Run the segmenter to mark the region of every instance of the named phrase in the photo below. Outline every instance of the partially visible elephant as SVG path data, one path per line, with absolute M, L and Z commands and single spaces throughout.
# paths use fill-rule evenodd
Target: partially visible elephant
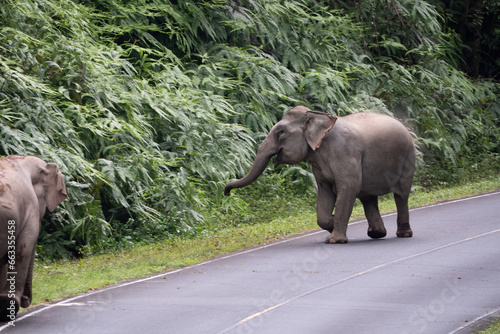
M 372 238 L 381 238 L 386 236 L 386 230 L 378 208 L 378 196 L 393 192 L 397 208 L 397 237 L 412 237 L 413 232 L 410 227 L 408 201 L 415 169 L 415 147 L 411 134 L 400 122 L 386 115 L 366 112 L 357 113 L 342 117 L 334 117 L 328 114 L 312 111 L 305 107 L 299 106 L 286 112 L 282 120 L 273 127 L 259 148 L 251 170 L 242 179 L 228 183 L 225 188 L 225 195 L 229 195 L 231 189 L 247 186 L 258 178 L 265 169 L 273 156 L 277 155 L 275 167 L 281 164 L 296 164 L 302 161 L 308 161 L 311 165 L 318 186 L 317 203 L 317 222 L 320 227 L 330 232 L 325 243 L 346 243 L 348 239 L 346 233 L 348 223 L 356 198 L 361 200 L 369 224 L 368 235 Z
M 41 221 L 47 208 L 52 212 L 67 196 L 63 177 L 57 165 L 53 163 L 47 163 L 37 157 L 29 156 L 8 156 L 0 159 L 0 315 L 0 321 L 14 320 L 20 306 L 26 308 L 31 304 L 32 294 L 32 283 L 33 265 L 37 241 L 39 234 Z

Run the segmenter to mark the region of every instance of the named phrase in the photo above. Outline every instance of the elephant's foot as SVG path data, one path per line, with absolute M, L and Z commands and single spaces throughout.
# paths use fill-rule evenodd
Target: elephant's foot
M 377 229 L 375 228 L 369 227 L 368 229 L 368 233 L 367 233 L 370 238 L 375 238 L 373 239 L 381 238 L 385 237 L 387 234 L 386 228 L 382 226 L 382 227 Z
M 7 295 L 0 295 L 0 322 L 8 322 L 13 321 L 16 319 L 16 315 L 19 309 L 19 303 L 14 299 L 9 298 Z
M 345 234 L 343 235 L 335 231 L 334 231 L 326 238 L 325 243 L 330 244 L 343 244 L 348 242 L 348 239 Z
M 405 238 L 412 237 L 413 235 L 412 229 L 408 223 L 404 224 L 400 224 L 402 225 L 400 227 L 399 225 L 396 233 L 397 237 L 400 237 Z
M 28 308 L 31 304 L 32 299 L 29 297 L 25 295 L 23 295 L 21 299 L 21 307 L 24 308 Z
M 398 230 L 396 234 L 398 238 L 399 237 L 404 238 L 408 238 L 413 236 L 413 233 L 411 229 L 407 229 L 409 230 L 401 230 L 403 231 Z

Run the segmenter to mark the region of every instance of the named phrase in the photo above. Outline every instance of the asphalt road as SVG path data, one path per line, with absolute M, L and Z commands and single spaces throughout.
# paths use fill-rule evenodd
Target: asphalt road
M 353 222 L 348 229 L 349 244 L 329 245 L 323 243 L 328 232 L 318 231 L 282 240 L 272 244 L 219 258 L 201 264 L 108 288 L 55 303 L 31 308 L 19 316 L 14 326 L 0 327 L 0 331 L 6 333 L 214 333 L 412 333 L 471 333 L 479 320 L 500 312 L 500 194 L 499 192 L 412 210 L 410 218 L 415 237 L 402 239 L 395 236 L 396 226 L 395 215 L 386 215 L 384 219 L 388 234 L 387 238 L 375 240 L 368 238 L 366 221 Z

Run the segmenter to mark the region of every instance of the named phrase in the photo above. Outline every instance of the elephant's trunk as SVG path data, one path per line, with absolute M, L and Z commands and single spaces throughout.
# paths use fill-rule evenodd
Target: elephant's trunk
M 224 194 L 229 197 L 231 189 L 244 187 L 255 181 L 263 172 L 269 163 L 272 157 L 278 153 L 279 149 L 276 141 L 271 133 L 270 133 L 262 143 L 260 146 L 253 164 L 249 172 L 241 179 L 228 183 L 225 188 Z

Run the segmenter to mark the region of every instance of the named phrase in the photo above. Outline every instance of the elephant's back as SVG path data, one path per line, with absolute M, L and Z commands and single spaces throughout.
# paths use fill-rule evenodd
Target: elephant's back
M 25 215 L 33 208 L 33 203 L 37 203 L 37 198 L 28 174 L 19 165 L 17 156 L 10 156 L 6 157 L 0 158 L 0 221 L 5 222 L 9 220 L 15 220 L 19 219 L 23 220 Z
M 401 122 L 394 118 L 387 115 L 368 112 L 359 112 L 341 118 L 356 129 L 357 134 L 366 140 L 365 144 L 367 145 L 384 143 L 386 146 L 391 147 L 395 145 L 404 144 L 405 147 L 409 146 L 414 147 L 412 137 L 409 131 Z
M 344 120 L 351 124 L 358 126 L 362 128 L 379 127 L 388 127 L 386 126 L 394 127 L 407 130 L 406 128 L 401 122 L 394 118 L 388 115 L 371 112 L 360 112 L 341 117 Z
M 364 112 L 346 116 L 344 119 L 355 128 L 357 133 L 361 139 L 363 148 L 362 159 L 363 181 L 363 188 L 369 193 L 379 189 L 381 193 L 393 192 L 400 187 L 401 178 L 407 175 L 413 175 L 415 167 L 415 146 L 411 135 L 408 129 L 399 121 L 389 116 L 380 114 Z

